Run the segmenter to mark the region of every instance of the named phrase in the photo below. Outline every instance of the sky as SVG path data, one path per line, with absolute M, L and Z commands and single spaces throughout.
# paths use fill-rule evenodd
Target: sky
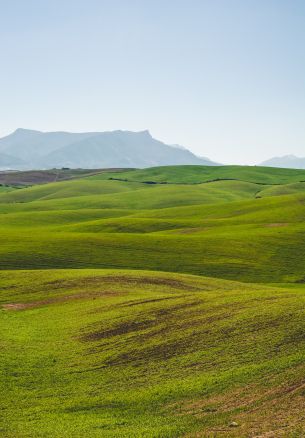
M 61 130 L 78 132 L 87 131 L 106 131 L 119 129 L 137 131 L 148 129 L 154 137 L 170 144 L 181 144 L 197 154 L 221 163 L 254 164 L 275 156 L 291 154 L 305 157 L 305 0 L 0 0 L 0 136 L 7 135 L 19 127 L 47 131 Z

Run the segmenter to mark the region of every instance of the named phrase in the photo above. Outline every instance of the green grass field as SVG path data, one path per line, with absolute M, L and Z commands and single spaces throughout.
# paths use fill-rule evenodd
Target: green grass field
M 153 169 L 106 172 L 76 179 L 16 189 L 10 187 L 0 188 L 0 259 L 1 401 L 0 436 L 12 438 L 39 437 L 305 437 L 304 405 L 305 335 L 305 171 L 256 167 L 225 166 L 221 167 L 171 166 Z
M 9 185 L 4 185 L 0 184 L 0 194 L 8 192 L 14 190 L 14 187 L 13 187 Z

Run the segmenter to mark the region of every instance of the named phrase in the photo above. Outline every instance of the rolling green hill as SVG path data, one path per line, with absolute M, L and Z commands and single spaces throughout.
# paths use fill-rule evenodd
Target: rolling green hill
M 249 282 L 264 282 L 301 281 L 304 277 L 304 241 L 305 193 L 303 183 L 266 185 L 241 181 L 239 173 L 236 180 L 222 180 L 198 184 L 147 184 L 103 179 L 106 175 L 101 173 L 101 180 L 96 176 L 77 180 L 46 184 L 13 191 L 0 195 L 0 223 L 2 228 L 0 252 L 2 260 L 2 267 L 8 269 L 30 269 L 53 268 L 97 268 L 148 269 L 189 273 Z M 185 173 L 194 171 L 192 165 L 176 170 Z M 292 181 L 298 172 L 290 170 Z
M 0 276 L 2 309 L 1 328 L 1 405 L 6 407 L 0 425 L 3 436 L 113 437 L 150 436 L 155 437 L 196 436 L 218 436 L 218 431 L 229 437 L 253 436 L 276 430 L 290 432 L 300 437 L 305 431 L 302 417 L 303 383 L 305 358 L 304 354 L 304 288 L 272 288 L 199 277 L 144 271 L 48 270 L 40 271 L 3 271 Z M 238 427 L 229 427 L 234 420 Z
M 3 185 L 0 184 L 0 194 L 5 193 L 3 192 L 8 192 L 13 190 L 15 189 L 11 186 Z
M 189 165 L 185 166 L 167 166 L 157 167 L 141 170 L 133 170 L 124 172 L 121 176 L 119 174 L 97 175 L 92 178 L 97 179 L 108 177 L 119 178 L 130 181 L 166 183 L 188 183 L 192 184 L 212 181 L 220 179 L 235 179 L 243 181 L 252 182 L 263 184 L 282 184 L 303 181 L 305 181 L 305 170 L 294 169 L 290 169 L 254 166 L 208 166 Z
M 305 171 L 235 166 L 212 167 L 194 166 L 172 166 L 141 170 L 102 173 L 71 180 L 0 192 L 0 261 L 1 397 L 2 421 L 0 431 L 4 437 L 203 437 L 305 436 L 303 407 L 305 264 Z

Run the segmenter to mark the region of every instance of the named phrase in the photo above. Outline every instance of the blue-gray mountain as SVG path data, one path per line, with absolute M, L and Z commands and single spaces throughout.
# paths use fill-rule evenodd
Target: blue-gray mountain
M 287 155 L 285 156 L 279 157 L 275 157 L 261 163 L 261 166 L 275 167 L 286 168 L 305 169 L 305 158 L 301 158 L 294 155 Z
M 138 168 L 167 165 L 191 164 L 206 165 L 218 165 L 208 159 L 199 157 L 184 148 L 174 145 L 167 145 L 153 138 L 148 131 L 137 132 L 123 131 L 81 133 L 56 132 L 44 132 L 22 129 L 18 129 L 13 133 L 0 139 L 0 169 L 42 169 L 67 167 L 74 168 L 115 168 L 119 167 Z

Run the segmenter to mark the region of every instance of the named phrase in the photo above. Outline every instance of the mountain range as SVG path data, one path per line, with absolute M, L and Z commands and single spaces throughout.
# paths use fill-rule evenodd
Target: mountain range
M 275 157 L 261 163 L 261 166 L 275 167 L 284 168 L 292 168 L 305 169 L 305 158 L 301 158 L 294 155 L 284 155 L 286 156 L 279 157 Z
M 169 145 L 153 138 L 148 130 L 137 132 L 119 130 L 106 132 L 87 132 L 83 133 L 57 132 L 44 132 L 20 128 L 11 134 L 0 139 L 0 170 L 13 170 L 47 169 L 68 167 L 72 169 L 79 168 L 144 168 L 169 165 L 201 165 L 214 166 L 220 164 L 203 157 L 197 156 L 187 149 L 179 145 Z M 293 155 L 288 155 L 280 157 L 275 157 L 261 163 L 260 166 L 305 169 L 305 158 L 300 158 Z
M 139 132 L 123 131 L 75 133 L 63 132 L 43 132 L 19 128 L 11 134 L 0 139 L 0 169 L 14 169 L 18 170 L 58 168 L 66 167 L 75 168 L 143 168 L 155 166 L 187 164 L 208 165 L 218 165 L 209 159 L 198 157 L 188 150 L 178 145 L 168 145 L 153 138 L 148 130 Z

